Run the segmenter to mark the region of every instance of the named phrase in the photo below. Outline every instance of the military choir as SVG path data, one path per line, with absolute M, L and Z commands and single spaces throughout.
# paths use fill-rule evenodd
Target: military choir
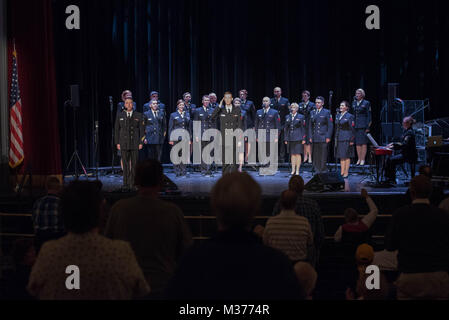
M 312 163 L 314 172 L 319 173 L 327 172 L 331 141 L 335 158 L 340 160 L 342 177 L 348 178 L 351 161 L 357 154 L 357 165 L 365 165 L 368 140 L 367 135 L 371 125 L 371 104 L 365 97 L 365 91 L 358 88 L 351 106 L 346 100 L 342 102 L 334 118 L 330 109 L 326 107 L 326 99 L 319 95 L 312 103 L 310 91 L 302 91 L 300 103 L 290 103 L 288 98 L 282 96 L 282 89 L 278 87 L 273 90 L 274 98 L 264 97 L 259 109 L 254 102 L 248 99 L 248 91 L 242 88 L 235 99 L 229 91 L 225 93 L 222 100 L 218 103 L 217 95 L 213 93 L 203 96 L 200 108 L 192 103 L 192 94 L 187 91 L 177 103 L 175 112 L 168 114 L 166 106 L 159 99 L 159 92 L 153 91 L 149 94 L 150 100 L 144 105 L 142 114 L 136 111 L 136 105 L 129 90 L 123 92 L 122 101 L 118 106 L 115 130 L 115 141 L 123 159 L 124 181 L 125 187 L 132 188 L 134 170 L 140 149 L 145 157 L 161 161 L 163 147 L 166 142 L 173 147 L 181 141 L 181 136 L 171 141 L 171 133 L 177 129 L 185 129 L 190 135 L 190 144 L 197 143 L 202 153 L 212 140 L 203 139 L 203 134 L 210 129 L 217 129 L 221 132 L 223 173 L 242 171 L 244 163 L 248 163 L 248 154 L 251 149 L 256 150 L 265 142 L 265 152 L 270 155 L 270 142 L 278 144 L 278 162 L 291 161 L 291 175 L 299 175 L 302 162 Z M 257 142 L 249 141 L 245 136 L 243 144 L 235 137 L 229 151 L 225 147 L 225 138 L 230 134 L 228 129 L 236 130 L 241 129 L 243 133 L 248 129 L 254 129 Z M 204 176 L 212 176 L 216 166 L 206 163 L 201 155 L 200 173 Z M 190 159 L 174 166 L 176 176 L 187 176 Z M 232 156 L 231 164 L 224 160 L 226 152 L 231 152 Z M 194 122 L 199 123 L 199 132 L 194 133 L 193 126 Z M 270 133 L 274 130 L 278 133 L 273 137 Z

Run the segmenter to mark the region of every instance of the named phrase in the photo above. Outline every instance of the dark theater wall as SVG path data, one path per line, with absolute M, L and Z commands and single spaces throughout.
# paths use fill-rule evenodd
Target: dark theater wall
M 89 0 L 59 0 L 53 2 L 58 100 L 60 111 L 61 135 L 64 163 L 73 150 L 70 112 L 61 110 L 64 101 L 68 99 L 68 85 L 81 84 L 82 105 L 78 127 L 81 156 L 88 165 L 94 166 L 93 128 L 96 120 L 100 122 L 100 165 L 109 165 L 111 157 L 111 128 L 108 96 L 113 96 L 116 104 L 123 89 L 132 90 L 139 109 L 147 101 L 150 90 L 158 90 L 169 111 L 174 111 L 175 102 L 186 90 L 193 93 L 193 102 L 199 104 L 201 95 L 214 91 L 220 96 L 228 89 L 236 94 L 240 88 L 247 88 L 251 98 L 258 106 L 265 95 L 271 96 L 275 86 L 281 86 L 290 101 L 299 101 L 301 90 L 309 89 L 314 97 L 320 95 L 327 97 L 330 90 L 334 91 L 333 111 L 341 99 L 352 99 L 355 89 L 363 87 L 373 105 L 374 129 L 377 133 L 381 101 L 387 96 L 386 84 L 390 82 L 400 82 L 400 97 L 406 100 L 430 98 L 431 108 L 426 115 L 428 119 L 446 116 L 448 112 L 445 94 L 449 90 L 448 42 L 449 22 L 443 9 L 444 1 L 365 1 L 301 0 L 289 1 L 269 0 L 257 1 L 233 0 L 225 1 L 179 0 L 148 1 L 130 0 L 95 1 Z M 71 31 L 65 29 L 65 7 L 70 4 L 77 4 L 81 11 L 81 30 Z M 381 30 L 370 31 L 365 28 L 365 8 L 372 4 L 379 5 L 381 12 Z

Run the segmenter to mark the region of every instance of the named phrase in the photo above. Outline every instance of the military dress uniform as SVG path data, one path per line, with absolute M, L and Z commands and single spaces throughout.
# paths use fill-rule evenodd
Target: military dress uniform
M 212 117 L 213 111 L 214 113 L 214 108 L 208 106 L 206 109 L 204 106 L 197 108 L 194 112 L 193 120 L 196 121 L 201 122 L 201 126 L 200 135 L 194 138 L 199 140 L 201 144 L 201 155 L 204 149 L 211 141 L 203 141 L 202 139 L 204 132 L 210 129 L 216 129 L 216 121 Z M 212 166 L 207 164 L 203 161 L 203 157 L 201 156 L 201 163 L 200 170 L 203 175 L 208 175 L 212 174 L 211 169 Z
M 151 102 L 151 101 L 143 105 L 143 112 L 145 113 L 151 110 L 151 105 L 150 107 Z M 165 104 L 158 100 L 158 104 L 159 110 L 164 112 L 165 114 L 166 112 L 166 108 Z
M 144 113 L 146 120 L 146 127 L 145 131 L 146 135 L 145 154 L 148 159 L 154 159 L 160 161 L 162 152 L 162 148 L 165 138 L 167 131 L 167 123 L 165 113 L 163 110 L 158 110 L 156 111 L 150 110 Z
M 236 153 L 235 142 L 230 146 L 227 147 L 225 143 L 226 141 L 226 130 L 233 130 L 242 129 L 242 120 L 241 109 L 238 107 L 232 106 L 229 111 L 226 106 L 216 108 L 213 112 L 212 117 L 213 121 L 218 120 L 220 128 L 222 137 L 222 153 L 223 175 L 234 172 L 238 171 L 238 166 L 236 160 Z M 232 158 L 231 163 L 226 163 L 226 153 L 232 154 Z
M 120 145 L 120 147 L 123 163 L 123 184 L 125 188 L 134 188 L 135 168 L 137 163 L 139 151 L 139 146 L 142 145 L 145 137 L 145 117 L 140 113 L 135 111 L 128 113 L 127 111 L 123 111 L 116 117 L 115 132 L 115 137 L 116 145 Z
M 192 129 L 190 114 L 187 112 L 183 112 L 182 114 L 178 111 L 171 114 L 169 122 L 169 140 L 171 135 L 174 130 L 181 129 L 188 131 L 191 137 Z M 176 176 L 185 176 L 187 173 L 187 164 L 182 162 L 178 165 L 174 165 L 174 169 Z M 179 137 L 177 141 L 173 141 L 175 145 L 181 142 L 183 138 Z M 180 156 L 183 156 L 182 151 L 180 151 Z
M 401 142 L 399 144 L 395 144 L 394 148 L 398 153 L 391 157 L 387 159 L 385 171 L 385 175 L 389 181 L 395 183 L 396 177 L 396 166 L 405 162 L 414 164 L 417 160 L 418 156 L 416 148 L 416 141 L 414 129 L 410 128 L 405 131 L 401 138 Z
M 257 111 L 256 119 L 255 124 L 255 128 L 257 132 L 258 145 L 260 146 L 261 141 L 260 140 L 262 135 L 264 135 L 266 140 L 266 153 L 269 157 L 270 153 L 270 131 L 276 129 L 277 133 L 275 138 L 279 140 L 281 133 L 282 129 L 280 117 L 278 111 L 271 108 L 266 109 L 264 108 Z M 283 145 L 285 143 L 282 141 Z
M 302 102 L 299 105 L 298 113 L 304 115 L 306 123 L 306 135 L 307 133 L 306 144 L 309 145 L 310 145 L 310 137 L 308 136 L 309 132 L 310 116 L 312 111 L 315 110 L 315 104 L 309 101 L 309 102 L 306 103 Z
M 270 109 L 271 108 L 277 110 L 279 114 L 279 116 L 281 120 L 280 134 L 279 145 L 279 162 L 284 162 L 286 161 L 287 153 L 286 147 L 284 141 L 283 134 L 284 134 L 282 129 L 284 128 L 285 120 L 287 115 L 290 114 L 290 103 L 288 99 L 281 96 L 279 100 L 275 97 L 271 99 Z
M 124 102 L 120 102 L 117 104 L 117 108 L 116 119 L 120 114 L 120 113 L 124 111 L 126 112 L 125 108 L 125 104 Z M 133 111 L 136 111 L 136 102 L 133 102 Z
M 354 115 L 355 121 L 355 141 L 356 145 L 363 145 L 368 144 L 369 140 L 368 140 L 366 132 L 369 128 L 371 124 L 371 105 L 369 101 L 362 99 L 364 100 L 358 101 L 353 101 L 351 113 Z
M 320 173 L 327 172 L 327 166 L 326 168 L 328 153 L 328 144 L 326 143 L 326 139 L 331 139 L 333 131 L 333 121 L 332 117 L 331 112 L 327 109 L 322 108 L 321 110 L 316 109 L 311 112 L 311 115 L 309 129 L 309 136 L 312 140 L 312 159 L 314 168 L 316 172 Z
M 119 102 L 117 105 L 116 119 L 124 110 L 125 112 L 125 103 L 123 102 Z M 136 104 L 137 103 L 133 102 L 133 111 L 136 111 Z M 118 150 L 117 153 L 118 156 L 121 157 L 121 150 Z
M 355 142 L 355 125 L 354 116 L 351 114 L 346 112 L 346 113 L 337 115 L 335 121 L 336 130 L 335 139 L 336 143 L 335 148 L 335 159 L 348 159 L 354 157 L 354 146 L 350 144 Z
M 295 115 L 291 114 L 286 116 L 284 130 L 284 143 L 288 141 L 288 152 L 292 155 L 304 154 L 304 147 L 302 143 L 307 137 L 306 124 L 306 120 L 305 116 L 297 112 Z
M 194 113 L 194 112 L 197 108 L 195 104 L 191 103 L 189 104 L 185 103 L 185 106 L 184 111 L 189 114 L 190 119 L 193 119 Z
M 256 108 L 253 102 L 249 100 L 243 101 L 242 99 L 241 110 L 243 114 L 243 112 L 245 113 L 246 121 L 246 126 L 245 130 L 248 129 L 252 129 L 255 127 L 256 109 Z

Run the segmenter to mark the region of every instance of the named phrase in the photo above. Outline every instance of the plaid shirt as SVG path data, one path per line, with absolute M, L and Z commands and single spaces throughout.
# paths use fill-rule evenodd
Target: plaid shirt
M 297 201 L 296 209 L 295 210 L 298 215 L 307 218 L 311 227 L 314 238 L 313 240 L 314 246 L 317 250 L 321 247 L 325 239 L 325 235 L 323 221 L 321 215 L 320 208 L 315 200 L 309 198 L 303 197 L 299 197 Z M 275 204 L 272 215 L 277 215 L 281 212 L 280 201 Z
M 58 196 L 50 194 L 38 200 L 34 203 L 33 208 L 32 218 L 35 232 L 42 231 L 59 232 L 63 232 L 64 228 L 62 219 L 59 214 L 59 207 L 60 199 Z

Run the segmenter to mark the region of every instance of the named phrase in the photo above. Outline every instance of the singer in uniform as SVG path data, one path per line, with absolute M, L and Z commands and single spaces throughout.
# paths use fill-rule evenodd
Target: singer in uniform
M 117 147 L 121 152 L 123 163 L 123 188 L 126 190 L 130 190 L 134 189 L 135 169 L 137 163 L 139 150 L 143 150 L 143 142 L 145 138 L 145 120 L 142 114 L 133 110 L 134 104 L 132 98 L 128 97 L 125 101 L 125 110 L 120 113 L 117 117 L 115 127 L 115 139 Z
M 365 165 L 365 161 L 367 153 L 367 146 L 368 142 L 367 133 L 369 133 L 372 120 L 371 119 L 371 105 L 369 101 L 365 100 L 365 91 L 362 89 L 358 89 L 355 95 L 351 113 L 355 116 L 355 141 L 357 153 L 358 158 L 357 165 Z
M 289 107 L 290 107 L 290 103 L 288 99 L 282 96 L 282 89 L 278 87 L 273 89 L 274 96 L 271 100 L 271 104 L 270 108 L 278 111 L 279 116 L 281 120 L 280 134 L 279 147 L 279 162 L 286 163 L 287 153 L 287 149 L 285 145 L 283 139 L 284 141 L 283 134 L 284 134 L 283 130 L 285 118 L 290 112 Z
M 171 140 L 171 135 L 174 130 L 181 129 L 188 131 L 191 137 L 192 128 L 191 123 L 190 113 L 185 111 L 185 104 L 183 100 L 179 100 L 177 103 L 177 111 L 171 114 L 169 122 L 169 139 Z M 176 166 L 174 163 L 174 169 L 176 177 L 180 177 L 187 176 L 187 163 L 182 162 Z M 182 141 L 182 137 L 178 137 L 178 141 L 170 141 L 169 144 L 172 146 L 174 146 Z M 180 152 L 180 156 L 183 156 L 181 150 Z M 191 140 L 190 143 L 191 146 Z
M 281 135 L 282 128 L 279 113 L 276 109 L 271 108 L 271 103 L 269 98 L 265 97 L 263 100 L 263 108 L 257 111 L 256 119 L 255 124 L 255 128 L 257 132 L 257 138 L 259 149 L 261 144 L 261 136 L 265 136 L 266 142 L 266 156 L 271 156 L 270 151 L 270 143 L 276 143 L 277 145 Z M 276 130 L 275 140 L 271 142 L 271 130 Z M 281 158 L 278 162 L 283 161 Z M 284 142 L 281 143 L 286 147 L 285 146 Z M 261 164 L 264 165 L 269 165 L 267 164 Z M 282 137 L 284 135 L 282 132 Z
M 158 100 L 155 99 L 150 102 L 150 110 L 144 113 L 146 120 L 146 135 L 144 143 L 144 148 L 147 159 L 152 159 L 160 161 L 162 151 L 162 147 L 167 133 L 167 123 L 165 114 L 164 110 L 160 110 Z
M 318 173 L 323 173 L 327 172 L 328 145 L 331 141 L 333 130 L 333 121 L 331 112 L 327 109 L 324 108 L 325 99 L 322 96 L 317 97 L 315 102 L 316 108 L 311 113 L 309 128 L 309 140 L 312 145 L 312 157 L 314 169 Z
M 196 109 L 195 108 L 193 120 L 201 123 L 201 129 L 198 136 L 194 137 L 197 143 L 201 143 L 201 156 L 204 149 L 211 141 L 203 141 L 202 138 L 205 132 L 210 129 L 216 129 L 216 121 L 213 121 L 212 116 L 214 109 L 210 104 L 210 99 L 208 95 L 204 95 L 202 99 L 202 106 Z M 205 163 L 202 155 L 201 160 L 200 171 L 203 176 L 212 176 L 212 166 Z
M 302 162 L 301 156 L 304 152 L 304 145 L 305 145 L 307 136 L 306 131 L 306 119 L 304 115 L 298 112 L 300 106 L 296 103 L 292 103 L 290 107 L 291 111 L 291 114 L 286 116 L 284 130 L 284 141 L 288 148 L 288 151 L 291 156 L 291 161 L 292 169 L 291 176 L 300 174 L 301 161 Z
M 315 109 L 315 104 L 309 100 L 311 95 L 309 91 L 306 90 L 302 92 L 302 101 L 299 105 L 299 110 L 297 111 L 303 115 L 304 115 L 306 122 L 307 126 L 306 130 L 307 136 L 306 143 L 304 146 L 304 163 L 308 162 L 308 163 L 312 164 L 312 146 L 310 142 L 310 137 L 308 137 L 309 129 L 308 127 L 310 123 L 310 116 L 311 112 Z
M 335 158 L 340 159 L 341 169 L 341 176 L 346 179 L 349 175 L 349 171 L 351 160 L 354 156 L 355 127 L 355 123 L 354 116 L 348 112 L 349 108 L 349 104 L 347 101 L 343 101 L 340 105 L 340 111 L 337 115 L 335 121 L 336 132 L 335 137 Z

